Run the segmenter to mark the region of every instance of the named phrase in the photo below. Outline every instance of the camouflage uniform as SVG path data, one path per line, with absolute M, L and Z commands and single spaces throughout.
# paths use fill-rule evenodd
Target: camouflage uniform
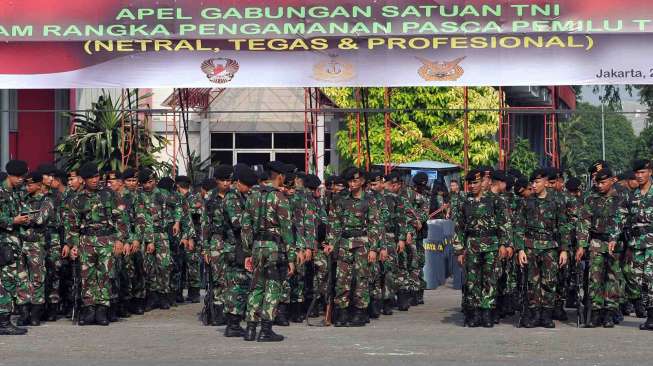
M 384 302 L 392 302 L 399 291 L 408 292 L 410 289 L 408 282 L 409 274 L 405 265 L 399 267 L 399 258 L 403 256 L 405 262 L 405 251 L 401 253 L 397 253 L 397 246 L 399 241 L 405 241 L 407 229 L 405 206 L 403 200 L 396 194 L 385 190 L 383 196 L 388 215 L 384 223 L 385 227 L 384 234 L 385 232 L 386 247 L 388 251 L 388 259 L 382 264 L 384 268 L 383 287 L 383 298 Z
M 608 242 L 617 242 L 620 234 L 620 227 L 623 220 L 620 209 L 622 205 L 620 198 L 616 192 L 613 190 L 607 194 L 593 193 L 586 198 L 580 209 L 580 214 L 577 229 L 578 245 L 586 250 L 589 250 L 589 293 L 592 303 L 592 313 L 599 314 L 603 311 L 616 312 L 619 308 L 619 300 L 620 296 L 618 276 L 620 269 L 618 255 L 611 255 L 608 251 Z
M 225 224 L 228 236 L 223 249 L 225 260 L 224 283 L 224 313 L 236 315 L 240 319 L 245 316 L 249 286 L 250 276 L 244 267 L 244 254 L 241 236 L 242 226 L 243 211 L 248 195 L 244 195 L 235 190 L 231 190 L 224 196 L 224 204 Z
M 210 268 L 212 275 L 213 284 L 212 284 L 214 296 L 213 303 L 219 307 L 223 307 L 224 303 L 224 295 L 226 287 L 225 278 L 225 273 L 227 269 L 227 259 L 225 255 L 225 246 L 229 237 L 226 214 L 224 209 L 226 193 L 224 197 L 220 195 L 217 188 L 209 193 L 206 204 L 207 223 L 203 229 L 205 240 L 202 250 L 203 256 L 208 255 L 210 262 Z
M 425 264 L 425 253 L 423 245 L 423 240 L 425 239 L 427 231 L 427 223 L 429 216 L 429 209 L 430 205 L 427 197 L 418 192 L 414 187 L 406 187 L 403 193 L 407 200 L 407 212 L 411 219 L 412 226 L 409 231 L 412 235 L 413 239 L 413 243 L 407 246 L 408 255 L 410 260 L 410 264 L 411 280 L 415 289 L 421 293 L 426 287 L 423 274 L 423 268 Z M 417 229 L 421 222 L 421 230 Z
M 192 225 L 194 231 L 185 235 L 193 238 L 195 245 L 193 251 L 185 251 L 185 278 L 188 288 L 201 288 L 201 283 L 200 272 L 201 250 L 203 238 L 201 236 L 203 223 L 206 221 L 204 207 L 204 201 L 200 193 L 191 191 L 184 197 L 190 214 L 191 222 L 184 225 L 186 227 Z
M 328 219 L 323 199 L 315 198 L 309 191 L 306 198 L 303 217 L 301 217 L 306 249 L 311 249 L 313 253 L 313 263 L 315 267 L 313 274 L 313 285 L 314 293 L 325 298 L 327 294 L 328 276 L 328 263 L 330 259 L 323 251 L 322 245 L 326 237 L 326 227 Z
M 166 225 L 168 236 L 169 251 L 171 260 L 170 273 L 169 297 L 171 305 L 176 306 L 175 299 L 179 302 L 183 302 L 183 280 L 184 270 L 186 263 L 186 252 L 185 247 L 181 244 L 181 240 L 187 240 L 196 237 L 195 228 L 191 216 L 190 207 L 179 191 L 167 192 L 167 203 L 168 207 L 172 208 L 173 212 L 178 212 L 180 216 L 166 216 Z M 176 237 L 172 231 L 172 227 L 176 222 L 180 222 L 180 232 Z
M 539 319 L 540 309 L 542 313 L 542 319 L 548 321 L 552 315 L 552 311 L 555 306 L 558 269 L 559 252 L 568 250 L 570 228 L 565 207 L 548 188 L 546 198 L 540 198 L 535 194 L 522 202 L 513 228 L 515 245 L 519 250 L 524 250 L 527 256 L 528 262 L 527 268 L 529 309 L 535 321 Z
M 47 226 L 55 214 L 55 210 L 52 201 L 42 193 L 38 192 L 31 195 L 27 195 L 24 199 L 21 205 L 21 212 L 38 211 L 38 213 L 30 214 L 30 223 L 20 226 L 19 234 L 22 244 L 22 250 L 19 258 L 17 267 L 19 283 L 16 304 L 20 306 L 25 304 L 42 305 L 45 303 L 46 255 L 46 244 Z
M 21 250 L 21 244 L 17 230 L 13 223 L 13 219 L 20 213 L 18 196 L 16 191 L 10 187 L 8 181 L 0 182 L 0 245 L 7 249 L 7 257 L 8 263 L 0 266 L 0 316 L 3 323 L 0 332 L 7 334 L 24 334 L 25 330 L 18 332 L 9 320 L 10 315 L 12 311 L 12 303 L 16 295 L 18 283 L 18 254 Z M 10 253 L 14 253 L 11 257 Z
M 144 211 L 141 209 L 137 210 L 140 193 L 137 191 L 132 191 L 128 189 L 124 189 L 122 193 L 121 200 L 130 218 L 130 235 L 134 240 L 138 240 L 140 245 L 140 250 L 124 258 L 124 266 L 126 281 L 124 285 L 126 292 L 123 296 L 123 300 L 135 299 L 140 307 L 140 302 L 146 298 L 146 279 L 144 265 L 144 247 L 146 244 L 144 241 L 143 232 L 146 225 Z M 132 309 L 134 312 L 137 304 L 134 303 Z
M 105 306 L 110 306 L 110 274 L 114 265 L 113 247 L 116 240 L 120 238 L 127 238 L 129 234 L 129 219 L 123 207 L 119 205 L 119 200 L 115 193 L 107 189 L 102 189 L 96 191 L 84 190 L 74 195 L 71 200 L 67 220 L 65 220 L 67 238 L 66 242 L 78 247 L 81 267 L 81 281 L 82 299 L 84 306 L 100 305 Z
M 47 298 L 48 305 L 56 309 L 61 300 L 60 289 L 61 284 L 60 273 L 62 267 L 61 252 L 63 245 L 63 224 L 62 220 L 63 208 L 63 194 L 57 190 L 49 190 L 46 195 L 53 205 L 54 213 L 48 223 L 48 236 L 46 246 L 46 263 L 47 275 L 45 284 L 46 286 L 45 291 Z
M 379 220 L 379 250 L 390 250 L 390 247 L 394 248 L 394 244 L 390 244 L 388 235 L 386 232 L 386 227 L 390 230 L 391 220 L 388 204 L 383 194 L 376 191 L 371 190 L 367 192 L 371 198 L 370 200 L 372 205 L 378 206 Z M 370 263 L 370 299 L 374 304 L 374 302 L 378 303 L 379 309 L 384 298 L 384 282 L 386 275 L 386 264 L 379 261 L 375 263 Z

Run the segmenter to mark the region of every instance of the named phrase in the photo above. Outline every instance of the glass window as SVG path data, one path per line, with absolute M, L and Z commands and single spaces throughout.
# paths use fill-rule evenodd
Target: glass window
M 212 165 L 217 165 L 222 164 L 233 165 L 233 152 L 231 151 L 212 151 L 211 154 L 211 159 Z
M 236 133 L 236 149 L 272 149 L 272 137 L 271 133 Z
M 281 153 L 277 152 L 276 155 L 276 159 L 283 162 L 287 164 L 292 164 L 301 170 L 304 170 L 305 166 L 305 153 Z
M 241 163 L 245 164 L 249 166 L 260 165 L 265 165 L 270 161 L 271 155 L 270 153 L 243 153 L 239 152 L 237 155 L 237 163 Z
M 211 133 L 211 149 L 233 149 L 233 133 Z
M 305 149 L 304 142 L 304 133 L 275 133 L 274 140 L 275 138 L 274 144 L 277 149 Z
M 331 137 L 330 133 L 325 133 L 324 138 L 325 140 L 324 145 L 325 149 L 330 149 L 331 145 Z

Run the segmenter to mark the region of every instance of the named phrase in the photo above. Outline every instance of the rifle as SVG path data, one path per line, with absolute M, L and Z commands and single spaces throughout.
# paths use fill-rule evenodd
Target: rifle
M 518 322 L 516 326 L 518 328 L 520 328 L 526 314 L 528 310 L 528 305 L 529 301 L 528 296 L 528 265 L 521 267 L 521 282 L 520 286 L 521 298 L 521 307 Z
M 206 290 L 203 307 L 200 314 L 200 319 L 203 325 L 206 326 L 211 325 L 211 321 L 215 318 L 215 310 L 213 305 L 214 291 L 213 286 L 212 269 L 210 264 L 206 265 L 205 264 L 204 279 Z
M 79 267 L 79 260 L 77 259 L 71 262 L 73 282 L 73 285 L 71 290 L 73 294 L 72 314 L 71 319 L 73 324 L 77 324 L 78 318 L 78 312 L 79 312 L 78 308 L 80 293 L 80 275 L 78 265 Z

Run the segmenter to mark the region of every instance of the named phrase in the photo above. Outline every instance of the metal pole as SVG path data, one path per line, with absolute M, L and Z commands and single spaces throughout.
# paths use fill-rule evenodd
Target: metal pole
M 0 169 L 3 170 L 10 158 L 9 149 L 9 127 L 10 122 L 9 101 L 10 90 L 4 89 L 0 91 Z
M 602 100 L 601 105 L 601 118 L 602 138 L 602 158 L 605 162 L 606 157 L 605 144 L 605 121 L 604 108 L 604 104 Z
M 468 109 L 468 87 L 464 87 L 464 169 L 465 177 L 469 170 L 469 159 L 468 155 L 469 149 L 469 128 L 468 124 L 469 120 Z M 465 182 L 465 186 L 467 185 Z

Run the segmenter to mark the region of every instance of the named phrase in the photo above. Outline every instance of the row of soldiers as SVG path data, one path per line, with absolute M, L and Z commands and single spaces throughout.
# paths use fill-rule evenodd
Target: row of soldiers
M 0 191 L 0 334 L 25 334 L 27 329 L 14 326 L 10 319 L 11 311 L 18 313 L 18 326 L 39 325 L 42 320 L 53 321 L 65 313 L 81 325 L 104 324 L 157 308 L 165 310 L 183 301 L 200 302 L 200 287 L 208 289 L 203 314 L 206 325 L 226 325 L 225 336 L 264 341 L 278 341 L 284 338 L 272 331 L 272 324 L 288 325 L 289 321 L 302 322 L 306 313 L 317 318 L 322 310 L 335 326 L 363 326 L 372 318 L 423 303 L 424 241 L 428 217 L 427 178 L 424 174 L 415 176 L 410 187 L 397 172 L 388 175 L 351 168 L 326 180 L 326 193 L 318 176 L 299 173 L 294 166 L 275 161 L 257 172 L 244 165 L 217 167 L 214 177 L 192 187 L 189 177 L 160 178 L 151 169 L 99 172 L 97 164 L 89 163 L 65 173 L 50 165 L 41 165 L 37 171 L 29 172 L 24 161 L 10 161 Z M 186 300 L 183 296 L 184 288 L 188 289 Z M 246 320 L 246 330 L 239 324 Z
M 456 225 L 455 248 L 459 263 L 464 267 L 465 279 L 462 302 L 466 325 L 472 327 L 491 327 L 503 317 L 520 312 L 518 326 L 529 328 L 540 326 L 548 328 L 556 327 L 553 320 L 567 320 L 566 307 L 577 307 L 578 325 L 611 328 L 633 312 L 639 317 L 648 319 L 639 329 L 653 331 L 653 304 L 651 300 L 653 269 L 650 265 L 653 245 L 653 193 L 650 189 L 653 166 L 649 160 L 636 160 L 631 170 L 616 177 L 605 161 L 598 160 L 589 169 L 590 185 L 583 191 L 581 181 L 571 176 L 565 183 L 561 170 L 551 168 L 536 169 L 528 178 L 517 171 L 498 171 L 485 167 L 472 170 L 465 177 L 469 193 L 452 191 L 450 197 L 451 216 Z

